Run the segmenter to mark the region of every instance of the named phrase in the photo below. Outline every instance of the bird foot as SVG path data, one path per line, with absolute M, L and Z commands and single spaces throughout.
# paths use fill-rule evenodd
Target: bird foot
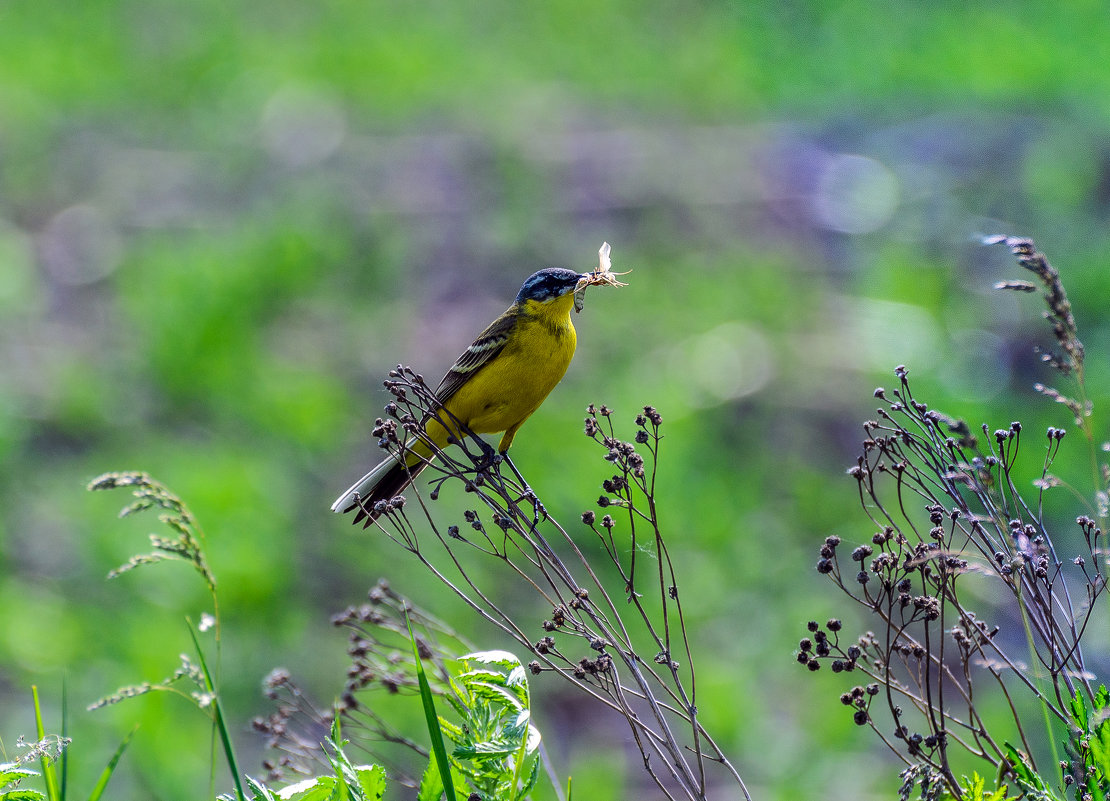
M 475 464 L 475 469 L 476 473 L 487 473 L 497 469 L 504 459 L 503 455 L 494 452 L 488 454 L 484 454 L 482 458 Z
M 545 507 L 536 494 L 530 487 L 526 485 L 520 500 L 529 501 L 533 504 L 533 518 L 532 523 L 533 527 L 537 525 L 541 519 L 545 521 L 550 517 Z
M 474 438 L 482 453 L 482 458 L 475 463 L 475 469 L 477 473 L 487 472 L 492 468 L 499 466 L 505 457 L 497 451 L 480 437 L 475 436 Z

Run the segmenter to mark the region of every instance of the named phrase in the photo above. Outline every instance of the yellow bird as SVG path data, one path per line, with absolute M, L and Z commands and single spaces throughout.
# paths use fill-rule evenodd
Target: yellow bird
M 438 415 L 428 414 L 422 422 L 425 437 L 443 449 L 451 437 L 460 441 L 467 432 L 478 434 L 504 431 L 497 450 L 516 472 L 506 455 L 518 430 L 536 410 L 563 377 L 576 350 L 576 334 L 571 318 L 572 309 L 581 311 L 586 287 L 595 284 L 621 285 L 608 270 L 608 245 L 602 246 L 602 267 L 595 273 L 578 273 L 568 269 L 552 268 L 537 271 L 524 282 L 512 305 L 482 332 L 448 370 L 435 392 L 443 410 Z M 403 462 L 395 456 L 388 457 L 348 489 L 330 507 L 339 514 L 358 509 L 354 522 L 379 517 L 375 505 L 398 495 L 426 465 L 433 451 L 426 443 L 415 438 L 406 444 L 408 454 Z M 477 438 L 489 461 L 493 460 L 493 449 Z M 537 500 L 537 516 L 542 509 Z

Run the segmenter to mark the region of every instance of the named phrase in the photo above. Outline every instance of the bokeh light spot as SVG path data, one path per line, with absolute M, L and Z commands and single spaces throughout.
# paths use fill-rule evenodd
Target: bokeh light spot
M 262 139 L 266 150 L 276 159 L 292 167 L 304 167 L 316 164 L 331 156 L 344 141 L 347 129 L 346 114 L 339 102 L 325 91 L 304 86 L 288 86 L 280 89 L 269 99 L 263 110 L 261 124 Z
M 811 198 L 812 211 L 817 222 L 826 228 L 850 234 L 868 233 L 879 229 L 891 219 L 899 203 L 899 185 L 897 177 L 888 167 L 873 159 L 859 155 L 843 154 L 831 158 L 824 167 Z
M 51 278 L 61 284 L 78 286 L 94 283 L 110 274 L 118 266 L 121 255 L 121 244 L 119 236 L 105 214 L 93 205 L 77 204 L 60 212 L 51 219 L 39 237 L 39 254 L 42 265 Z

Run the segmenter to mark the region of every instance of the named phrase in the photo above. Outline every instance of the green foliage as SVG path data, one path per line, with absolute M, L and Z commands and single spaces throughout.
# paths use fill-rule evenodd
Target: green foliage
M 14 760 L 0 764 L 0 801 L 64 801 L 72 796 L 68 791 L 63 758 L 73 742 L 67 737 L 46 734 L 36 687 L 32 689 L 35 718 L 38 741 L 26 744 L 21 737 L 17 745 L 27 750 Z M 97 801 L 102 797 L 113 774 L 134 733 L 133 729 L 121 742 L 107 764 L 87 797 L 89 801 Z M 20 786 L 25 779 L 40 778 L 45 792 Z M 39 760 L 41 772 L 25 767 L 26 763 Z
M 241 777 L 226 720 L 212 674 L 208 667 L 197 633 L 190 620 L 189 630 L 200 664 L 203 685 L 206 696 L 211 699 L 211 705 L 214 723 L 218 732 L 225 758 L 237 791 L 237 798 L 241 801 L 245 798 L 241 781 Z
M 46 749 L 42 749 L 40 759 L 43 780 L 46 788 L 48 798 L 52 801 L 58 801 L 63 795 L 61 788 L 63 784 L 55 765 L 64 751 L 64 744 L 59 740 L 60 747 L 57 755 Z M 37 738 L 40 744 L 48 740 L 42 714 L 37 687 L 32 685 L 32 695 L 34 708 Z
M 525 669 L 514 655 L 501 651 L 475 652 L 459 658 L 448 677 L 446 693 L 432 691 L 413 637 L 415 667 L 433 750 L 416 794 L 420 801 L 467 798 L 475 794 L 489 801 L 518 801 L 530 797 L 539 779 L 539 733 L 530 723 L 529 697 Z M 385 793 L 388 778 L 380 766 L 352 764 L 344 749 L 350 744 L 341 737 L 341 716 L 334 717 L 331 736 L 322 746 L 332 773 L 313 777 L 276 790 L 249 776 L 245 781 L 251 801 L 379 801 Z M 436 715 L 435 696 L 446 697 L 458 716 L 458 721 Z M 449 754 L 444 742 L 449 739 L 454 747 Z M 232 796 L 221 796 L 222 801 L 233 801 Z
M 147 555 L 134 556 L 120 568 L 108 575 L 113 578 L 128 570 L 167 559 L 190 564 L 202 578 L 210 594 L 217 616 L 204 615 L 202 626 L 206 629 L 215 626 L 218 635 L 218 595 L 215 575 L 208 566 L 203 547 L 203 536 L 192 514 L 182 500 L 159 482 L 142 472 L 115 472 L 102 475 L 88 484 L 89 491 L 129 488 L 137 499 L 121 511 L 120 518 L 154 508 L 164 510 L 158 519 L 177 535 L 171 539 L 154 534 L 149 535 L 156 551 Z M 209 667 L 195 626 L 190 619 L 187 624 L 198 662 L 194 664 L 187 655 L 180 655 L 181 665 L 172 675 L 156 684 L 148 682 L 125 687 L 91 705 L 89 709 L 96 709 L 157 690 L 169 690 L 191 699 L 198 708 L 210 715 L 221 744 L 222 750 L 235 787 L 237 801 L 244 801 L 245 796 L 234 748 L 213 674 Z M 188 679 L 196 689 L 187 695 L 175 686 L 182 679 Z M 52 775 L 43 768 L 49 787 Z
M 1006 756 L 1006 768 L 1008 773 L 1012 778 L 1016 786 L 1022 793 L 1022 797 L 1031 801 L 1058 801 L 1058 798 L 1039 773 L 1030 765 L 1027 757 L 1011 743 L 1007 742 L 1003 745 Z
M 245 781 L 250 792 L 249 801 L 381 801 L 385 793 L 387 781 L 384 769 L 376 765 L 354 765 L 343 749 L 348 744 L 341 739 L 338 719 L 333 727 L 332 735 L 326 742 L 328 757 L 333 773 L 310 778 L 274 791 L 262 782 L 248 776 Z M 233 796 L 220 796 L 221 801 L 233 801 Z
M 89 801 L 98 801 L 103 795 L 110 779 L 118 766 L 119 762 L 131 741 L 138 728 L 137 724 L 123 739 L 101 773 L 89 797 Z
M 434 755 L 422 780 L 419 798 L 432 801 L 445 794 L 448 801 L 471 795 L 472 789 L 491 801 L 521 801 L 535 788 L 539 775 L 539 733 L 532 725 L 526 669 L 513 654 L 501 651 L 473 652 L 457 659 L 457 670 L 447 675 L 446 686 L 440 690 L 461 720 L 455 723 L 436 715 L 434 693 L 425 672 L 418 642 L 408 617 L 409 606 L 405 603 L 408 636 Z M 197 662 L 182 654 L 180 667 L 167 679 L 125 687 L 90 706 L 97 709 L 158 690 L 171 690 L 189 698 L 212 718 L 236 791 L 220 798 L 236 801 L 380 801 L 386 789 L 386 775 L 380 766 L 354 765 L 345 752 L 339 715 L 333 715 L 331 736 L 322 746 L 332 775 L 321 775 L 275 791 L 257 779 L 241 776 L 231 736 L 213 673 L 208 665 L 196 626 L 190 620 L 188 627 Z M 125 569 L 168 559 L 190 563 L 203 578 L 218 609 L 215 578 L 204 555 L 199 527 L 182 499 L 145 473 L 107 473 L 90 483 L 89 490 L 131 488 L 137 500 L 125 507 L 120 517 L 154 508 L 166 510 L 159 519 L 179 535 L 171 542 L 151 534 L 156 551 L 147 558 L 132 557 Z M 61 801 L 51 763 L 44 751 L 42 760 L 49 801 Z M 175 686 L 184 679 L 196 688 L 187 695 Z M 130 738 L 130 734 L 109 764 L 113 768 Z M 445 736 L 455 745 L 450 755 L 446 751 Z M 103 791 L 103 782 L 96 787 L 92 801 Z M 43 736 L 41 717 L 37 717 L 40 740 Z M 217 623 L 214 619 L 205 623 L 205 629 Z
M 22 761 L 0 763 L 0 801 L 38 801 L 47 797 L 39 791 L 17 787 L 25 778 L 40 776 L 38 772 L 22 766 Z
M 970 778 L 965 778 L 962 788 L 964 801 L 1010 801 L 1007 786 L 1003 785 L 992 788 L 987 787 L 986 780 L 974 772 Z
M 1065 743 L 1068 759 L 1062 766 L 1065 778 L 1072 786 L 1076 801 L 1083 801 L 1088 798 L 1094 801 L 1104 801 L 1110 793 L 1110 694 L 1105 685 L 1100 685 L 1090 703 L 1078 689 L 1068 706 L 1074 728 L 1070 732 L 1069 742 Z
M 450 685 L 453 692 L 446 696 L 461 720 L 457 724 L 440 717 L 438 725 L 455 746 L 450 756 L 452 768 L 467 778 L 475 792 L 491 801 L 517 801 L 527 796 L 537 784 L 540 766 L 538 755 L 541 734 L 531 724 L 531 709 L 525 668 L 513 654 L 503 651 L 487 651 L 468 654 L 460 658 L 461 671 L 451 675 Z
M 503 651 L 487 651 L 468 654 L 457 659 L 458 669 L 449 675 L 449 691 L 443 694 L 459 718 L 455 722 L 435 713 L 434 696 L 423 669 L 414 639 L 414 651 L 421 694 L 432 744 L 433 756 L 421 782 L 418 798 L 422 801 L 434 801 L 445 793 L 448 800 L 469 797 L 473 792 L 490 801 L 518 801 L 527 797 L 536 786 L 540 773 L 539 749 L 540 735 L 532 724 L 526 669 L 513 654 Z M 445 738 L 455 746 L 449 756 L 444 746 Z
M 421 783 L 421 791 L 430 795 L 421 795 L 421 801 L 429 801 L 433 798 L 438 799 L 441 792 L 445 794 L 447 801 L 455 801 L 456 797 L 455 779 L 446 752 L 443 730 L 443 725 L 436 712 L 434 696 L 425 672 L 416 639 L 412 632 L 411 624 L 406 617 L 415 665 L 415 670 L 427 728 L 431 742 L 433 757 L 425 774 L 425 778 Z M 440 781 L 436 787 L 434 778 L 428 778 L 428 774 L 434 772 Z

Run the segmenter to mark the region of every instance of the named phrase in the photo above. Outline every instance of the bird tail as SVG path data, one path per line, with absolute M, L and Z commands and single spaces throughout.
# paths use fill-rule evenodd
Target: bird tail
M 406 467 L 403 461 L 391 457 L 383 461 L 336 499 L 330 508 L 334 512 L 342 514 L 358 509 L 353 522 L 357 524 L 366 519 L 366 525 L 378 517 L 373 510 L 378 501 L 388 501 L 401 493 L 426 466 L 426 461 L 418 460 Z
M 357 509 L 353 524 L 366 520 L 366 527 L 380 515 L 374 513 L 374 506 L 380 501 L 389 501 L 403 491 L 427 465 L 437 450 L 445 447 L 452 433 L 435 417 L 425 420 L 423 433 L 410 439 L 403 448 L 404 457 L 392 456 L 385 459 L 339 497 L 331 506 L 332 511 L 343 514 Z

